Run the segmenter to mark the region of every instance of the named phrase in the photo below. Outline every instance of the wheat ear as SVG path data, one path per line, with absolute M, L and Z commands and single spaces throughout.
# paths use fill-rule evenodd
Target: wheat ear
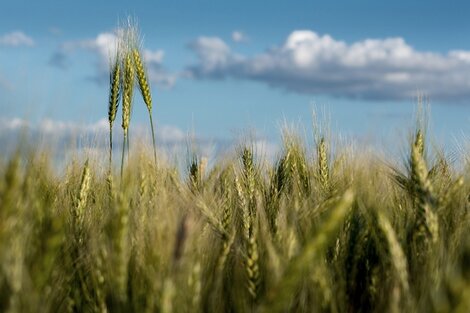
M 328 157 L 328 153 L 326 143 L 324 137 L 322 137 L 319 142 L 317 147 L 318 167 L 318 174 L 320 183 L 322 188 L 324 192 L 328 193 L 329 189 L 330 189 L 329 182 L 329 178 L 330 174 L 329 172 Z
M 391 224 L 384 214 L 378 211 L 377 221 L 378 225 L 385 237 L 388 243 L 388 248 L 392 263 L 395 271 L 399 279 L 399 282 L 401 286 L 403 295 L 408 295 L 409 289 L 409 279 L 407 262 L 406 257 L 402 248 L 399 242 L 396 234 Z
M 255 179 L 255 170 L 252 150 L 244 147 L 242 155 L 243 175 L 244 173 L 245 201 L 246 205 L 242 206 L 243 218 L 243 222 L 245 233 L 245 241 L 247 252 L 245 261 L 247 277 L 248 277 L 247 286 L 248 291 L 254 301 L 257 301 L 260 277 L 259 262 L 259 256 L 257 240 L 257 230 L 255 225 L 257 220 L 255 189 L 256 182 Z M 239 193 L 243 193 L 242 189 Z
M 112 161 L 112 149 L 113 145 L 112 136 L 112 129 L 114 121 L 115 120 L 119 102 L 121 87 L 121 80 L 120 78 L 121 72 L 119 56 L 119 53 L 118 53 L 115 60 L 111 66 L 110 79 L 109 103 L 108 110 L 108 119 L 110 127 L 109 138 L 110 149 L 109 152 L 109 162 L 111 167 Z
M 154 157 L 155 165 L 157 161 L 156 152 L 156 146 L 152 113 L 152 100 L 150 88 L 149 83 L 143 62 L 139 51 L 137 48 L 133 48 L 132 53 L 135 66 L 137 79 L 139 87 L 143 100 L 147 107 L 149 116 L 150 126 L 151 128 Z
M 135 73 L 134 68 L 132 65 L 132 61 L 130 52 L 126 52 L 124 59 L 123 70 L 124 68 L 123 86 L 122 107 L 122 126 L 124 135 L 123 144 L 121 164 L 121 177 L 122 179 L 123 171 L 126 143 L 128 147 L 128 133 L 130 121 L 131 109 L 133 93 Z
M 85 218 L 85 208 L 87 203 L 88 195 L 90 190 L 91 176 L 89 165 L 89 161 L 86 160 L 82 173 L 81 178 L 80 187 L 73 213 L 74 224 L 73 226 L 75 230 L 74 234 L 76 239 L 77 243 L 81 243 L 83 239 L 83 230 Z
M 88 195 L 90 188 L 90 182 L 91 178 L 89 164 L 89 163 L 88 159 L 85 163 L 82 174 L 81 179 L 80 188 L 78 196 L 77 203 L 75 210 L 75 216 L 80 225 L 83 221 L 84 217 L 84 212 L 88 197 Z
M 431 183 L 428 177 L 428 170 L 423 156 L 424 150 L 424 141 L 422 137 L 422 133 L 419 130 L 416 135 L 414 144 L 412 145 L 411 158 L 411 178 L 413 186 L 417 209 L 416 214 L 416 224 L 419 231 L 415 234 L 419 236 L 431 237 L 432 241 L 435 242 L 438 236 L 438 222 L 436 214 L 433 211 L 436 201 L 433 194 Z

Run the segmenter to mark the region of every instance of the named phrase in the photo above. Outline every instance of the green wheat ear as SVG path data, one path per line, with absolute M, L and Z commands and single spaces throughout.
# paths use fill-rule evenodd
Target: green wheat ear
M 198 156 L 194 154 L 190 162 L 189 167 L 189 184 L 190 190 L 194 193 L 195 193 L 200 190 L 201 183 L 200 162 Z
M 130 117 L 132 101 L 134 84 L 134 79 L 135 75 L 134 68 L 132 65 L 131 53 L 127 52 L 124 57 L 123 67 L 124 71 L 123 87 L 122 120 L 122 126 L 125 136 L 127 136 L 130 122 Z
M 121 68 L 119 56 L 119 51 L 111 67 L 110 78 L 109 104 L 108 109 L 108 119 L 110 127 L 109 140 L 110 147 L 109 156 L 109 162 L 111 166 L 112 160 L 112 130 L 113 124 L 115 120 L 117 111 L 118 109 L 121 91 Z
M 328 161 L 328 152 L 326 144 L 324 137 L 322 137 L 319 142 L 317 147 L 318 167 L 318 175 L 321 186 L 326 194 L 327 193 L 328 193 L 330 189 L 330 183 L 329 185 L 330 175 Z
M 422 156 L 424 159 L 425 146 L 424 141 L 424 137 L 422 132 L 421 129 L 418 129 L 416 133 L 415 141 L 414 144 L 416 147 L 418 154 Z
M 84 166 L 81 176 L 80 188 L 77 196 L 76 201 L 75 207 L 73 212 L 73 216 L 75 220 L 76 236 L 78 236 L 77 240 L 81 240 L 81 239 L 85 217 L 85 211 L 91 185 L 91 174 L 89 164 L 89 160 L 87 159 Z
M 127 50 L 123 62 L 123 68 L 124 72 L 123 83 L 122 108 L 122 117 L 123 139 L 123 143 L 121 165 L 121 178 L 123 174 L 124 159 L 126 144 L 128 147 L 128 133 L 130 122 L 132 101 L 134 84 L 135 74 L 134 68 L 132 62 L 131 53 Z
M 152 109 L 152 99 L 148 79 L 146 73 L 141 56 L 140 52 L 135 46 L 132 50 L 132 54 L 134 63 L 135 64 L 136 74 L 139 86 L 144 102 L 146 105 L 148 110 L 151 111 Z
M 147 107 L 149 116 L 150 125 L 151 129 L 155 164 L 157 160 L 156 153 L 156 147 L 154 129 L 152 114 L 152 100 L 150 88 L 148 79 L 144 65 L 142 59 L 140 51 L 134 47 L 132 50 L 133 61 L 134 61 L 137 79 L 139 87 L 143 100 Z
M 387 217 L 383 213 L 379 211 L 377 214 L 377 221 L 378 225 L 386 240 L 388 247 L 388 252 L 390 256 L 390 260 L 400 284 L 402 289 L 402 293 L 405 297 L 407 295 L 410 289 L 409 285 L 409 281 L 408 266 L 406 257 L 397 237 L 396 233 Z
M 89 160 L 86 160 L 82 173 L 80 187 L 76 209 L 75 213 L 76 215 L 79 219 L 83 218 L 83 216 L 88 197 L 88 195 L 90 188 L 90 181 L 91 177 L 89 164 Z
M 413 185 L 416 202 L 417 211 L 416 212 L 417 235 L 431 238 L 432 242 L 436 242 L 438 234 L 438 221 L 435 211 L 436 201 L 430 179 L 429 178 L 426 163 L 423 156 L 424 150 L 424 141 L 420 132 L 418 130 L 414 144 L 412 145 L 411 158 L 411 178 Z

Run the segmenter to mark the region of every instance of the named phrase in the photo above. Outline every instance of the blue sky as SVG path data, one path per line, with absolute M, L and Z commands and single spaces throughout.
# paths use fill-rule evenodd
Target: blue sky
M 4 119 L 11 121 L 21 120 L 36 123 L 46 120 L 64 123 L 94 125 L 106 117 L 108 89 L 106 84 L 108 44 L 119 21 L 130 15 L 136 18 L 144 38 L 151 78 L 157 129 L 165 127 L 169 136 L 194 130 L 198 136 L 214 140 L 235 138 L 247 128 L 271 140 L 279 137 L 280 125 L 285 121 L 292 124 L 301 121 L 308 131 L 313 104 L 325 109 L 330 114 L 332 129 L 362 139 L 379 140 L 383 137 L 406 134 L 404 128 L 409 127 L 417 90 L 425 92 L 430 98 L 435 137 L 442 141 L 470 132 L 470 25 L 468 1 L 247 1 L 88 1 L 38 1 L 4 0 L 0 6 L 2 17 L 0 21 L 0 109 Z M 145 124 L 147 119 L 143 103 L 136 97 L 132 123 Z

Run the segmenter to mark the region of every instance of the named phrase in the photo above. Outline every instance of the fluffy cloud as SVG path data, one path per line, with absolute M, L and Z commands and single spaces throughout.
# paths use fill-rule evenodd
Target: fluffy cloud
M 16 31 L 0 36 L 0 46 L 13 47 L 25 46 L 30 47 L 34 46 L 35 43 L 33 39 L 21 31 Z
M 109 68 L 110 57 L 115 54 L 117 49 L 118 39 L 116 35 L 112 33 L 101 33 L 96 38 L 92 39 L 72 41 L 64 42 L 52 57 L 50 61 L 51 64 L 62 68 L 68 67 L 69 57 L 74 51 L 85 50 L 94 53 L 98 58 L 98 65 L 101 72 Z
M 76 51 L 87 51 L 93 54 L 97 57 L 97 72 L 93 78 L 97 82 L 102 83 L 107 82 L 109 78 L 109 66 L 111 57 L 115 55 L 118 45 L 119 38 L 115 33 L 107 32 L 98 34 L 94 39 L 79 40 L 64 42 L 55 53 L 51 56 L 49 63 L 54 66 L 64 69 L 68 67 L 70 60 L 69 56 Z M 172 87 L 176 80 L 177 76 L 166 71 L 163 66 L 164 51 L 160 50 L 153 51 L 145 49 L 143 53 L 144 60 L 146 64 L 150 81 L 164 87 Z
M 232 40 L 233 41 L 238 43 L 241 42 L 246 42 L 248 39 L 246 35 L 243 32 L 239 31 L 234 31 L 231 36 Z
M 201 78 L 224 78 L 231 75 L 240 76 L 240 73 L 235 73 L 238 67 L 243 65 L 245 59 L 233 53 L 228 45 L 221 39 L 217 37 L 200 37 L 188 46 L 197 56 L 199 60 L 198 64 L 189 68 L 189 73 L 193 76 Z
M 425 92 L 433 99 L 458 100 L 470 98 L 470 51 L 451 51 L 445 54 L 417 51 L 401 38 L 369 39 L 349 44 L 326 35 L 320 35 L 310 30 L 299 30 L 291 33 L 282 45 L 250 57 L 234 53 L 224 41 L 216 37 L 200 37 L 190 44 L 190 48 L 198 58 L 198 62 L 187 69 L 192 77 L 203 79 L 223 79 L 227 77 L 259 81 L 278 88 L 306 94 L 326 94 L 335 96 L 376 100 L 409 99 L 418 91 Z

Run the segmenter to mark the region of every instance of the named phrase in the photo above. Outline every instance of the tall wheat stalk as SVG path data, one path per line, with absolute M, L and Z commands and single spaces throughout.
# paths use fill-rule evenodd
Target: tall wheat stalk
M 257 301 L 260 280 L 259 257 L 257 237 L 258 230 L 256 226 L 257 219 L 256 186 L 255 168 L 253 156 L 253 152 L 250 148 L 244 147 L 242 154 L 243 178 L 244 185 L 242 187 L 237 183 L 238 194 L 239 194 L 242 213 L 244 232 L 246 251 L 245 268 L 248 278 L 247 285 L 248 291 L 253 301 Z
M 122 98 L 122 117 L 123 139 L 121 162 L 121 177 L 122 179 L 124 169 L 125 153 L 126 147 L 129 152 L 129 127 L 132 108 L 133 94 L 135 81 L 136 79 L 143 99 L 148 111 L 152 137 L 154 159 L 155 165 L 157 161 L 155 136 L 152 112 L 152 100 L 149 82 L 141 52 L 138 47 L 138 43 L 139 37 L 137 25 L 129 18 L 126 26 L 119 31 L 118 45 L 115 58 L 110 69 L 110 90 L 109 95 L 108 118 L 110 126 L 109 142 L 110 141 L 109 163 L 112 164 L 112 127 L 115 120 L 120 98 Z
M 328 194 L 330 190 L 330 176 L 328 154 L 327 146 L 324 137 L 321 137 L 318 143 L 317 147 L 318 169 L 318 178 L 321 186 L 324 192 Z
M 139 87 L 143 100 L 146 105 L 148 112 L 149 118 L 152 137 L 154 157 L 155 165 L 157 161 L 156 148 L 156 144 L 155 140 L 154 127 L 152 115 L 152 100 L 149 82 L 140 52 L 138 48 L 134 47 L 132 51 L 133 58 L 136 70 L 137 79 Z
M 118 108 L 121 92 L 121 63 L 119 49 L 118 47 L 115 59 L 111 64 L 110 77 L 109 103 L 108 110 L 108 119 L 110 128 L 109 133 L 109 164 L 111 169 L 112 161 L 113 139 L 112 134 L 113 126 Z
M 129 147 L 128 138 L 128 134 L 131 115 L 131 109 L 132 103 L 135 73 L 130 52 L 126 51 L 123 62 L 124 62 L 123 66 L 124 74 L 123 81 L 122 116 L 123 140 L 122 154 L 121 165 L 121 179 L 123 175 L 125 153 L 125 149 Z
M 432 242 L 436 242 L 439 230 L 437 217 L 434 211 L 436 206 L 437 201 L 434 195 L 432 186 L 428 175 L 428 171 L 424 157 L 424 141 L 422 131 L 418 130 L 416 134 L 414 142 L 411 149 L 410 167 L 411 169 L 411 180 L 415 197 L 416 209 L 416 225 L 417 229 L 416 236 L 420 237 L 424 237 L 426 241 L 430 238 Z

